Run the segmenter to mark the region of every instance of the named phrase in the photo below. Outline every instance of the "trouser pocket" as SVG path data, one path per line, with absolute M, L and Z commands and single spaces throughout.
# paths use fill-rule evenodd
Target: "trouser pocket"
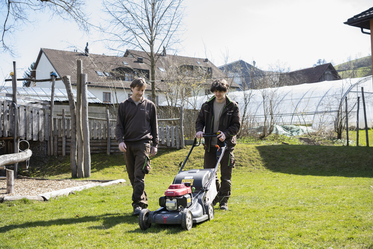
M 235 167 L 235 158 L 232 152 L 229 153 L 228 163 L 228 167 L 233 168 Z
M 148 174 L 150 172 L 151 168 L 150 164 L 150 160 L 148 156 L 147 157 L 146 155 L 145 160 L 142 170 L 142 171 L 144 174 Z

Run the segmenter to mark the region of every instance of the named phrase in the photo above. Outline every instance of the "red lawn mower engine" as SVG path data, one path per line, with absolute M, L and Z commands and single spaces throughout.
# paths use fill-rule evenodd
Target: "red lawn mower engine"
M 165 196 L 160 197 L 159 200 L 159 204 L 161 207 L 165 207 L 168 211 L 180 211 L 181 209 L 190 207 L 192 203 L 192 191 L 190 185 L 190 183 L 186 183 L 184 184 L 171 184 L 165 193 Z

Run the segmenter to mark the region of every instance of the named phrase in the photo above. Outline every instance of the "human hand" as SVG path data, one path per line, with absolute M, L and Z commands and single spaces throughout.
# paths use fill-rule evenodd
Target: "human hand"
M 151 149 L 151 156 L 155 156 L 156 155 L 158 150 L 157 147 L 152 146 Z
M 195 137 L 198 138 L 202 138 L 204 133 L 201 131 L 200 131 L 196 133 Z
M 123 142 L 121 142 L 118 147 L 119 147 L 119 150 L 123 152 L 126 152 L 127 148 L 126 144 Z
M 225 134 L 224 133 L 220 131 L 217 132 L 219 133 L 220 132 L 220 134 L 216 137 L 222 142 L 224 142 L 226 138 Z

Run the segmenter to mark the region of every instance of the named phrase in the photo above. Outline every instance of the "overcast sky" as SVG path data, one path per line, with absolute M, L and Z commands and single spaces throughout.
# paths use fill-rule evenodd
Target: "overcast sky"
M 263 70 L 269 70 L 281 67 L 292 71 L 313 66 L 320 59 L 337 64 L 345 62 L 349 59 L 353 59 L 371 55 L 370 36 L 362 33 L 359 28 L 349 26 L 343 23 L 355 15 L 373 7 L 372 0 L 262 0 L 185 0 L 186 7 L 185 12 L 183 41 L 177 49 L 177 54 L 185 56 L 207 58 L 217 66 L 239 60 L 243 60 L 251 64 L 255 61 L 257 67 Z M 14 33 L 11 42 L 17 54 L 15 57 L 2 53 L 0 57 L 0 85 L 4 83 L 3 79 L 8 78 L 13 66 L 13 61 L 17 62 L 17 76 L 22 77 L 23 73 L 37 58 L 40 48 L 48 48 L 62 50 L 84 49 L 86 42 L 89 42 L 90 53 L 101 54 L 112 54 L 99 40 L 100 34 L 92 32 L 88 35 L 79 31 L 76 24 L 55 17 L 51 20 L 48 13 L 29 16 L 34 20 L 33 24 L 26 26 Z M 98 16 L 101 5 L 100 0 L 86 1 L 93 20 L 99 20 Z M 0 10 L 0 19 L 4 14 L 4 10 Z

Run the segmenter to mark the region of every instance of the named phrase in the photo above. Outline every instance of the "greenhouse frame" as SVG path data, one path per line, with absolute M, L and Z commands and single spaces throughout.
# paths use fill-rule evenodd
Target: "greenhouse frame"
M 239 104 L 241 117 L 244 116 L 244 122 L 248 122 L 251 127 L 259 127 L 264 125 L 268 125 L 268 120 L 271 120 L 271 124 L 282 125 L 304 125 L 311 126 L 315 130 L 327 130 L 334 129 L 336 124 L 339 122 L 345 126 L 347 117 L 349 128 L 357 127 L 365 128 L 365 122 L 368 128 L 373 126 L 373 97 L 372 76 L 361 78 L 353 78 L 331 81 L 326 81 L 315 83 L 308 83 L 297 85 L 243 91 L 229 92 L 228 97 Z M 210 95 L 191 98 L 188 99 L 187 109 L 199 109 L 203 103 L 214 95 Z

